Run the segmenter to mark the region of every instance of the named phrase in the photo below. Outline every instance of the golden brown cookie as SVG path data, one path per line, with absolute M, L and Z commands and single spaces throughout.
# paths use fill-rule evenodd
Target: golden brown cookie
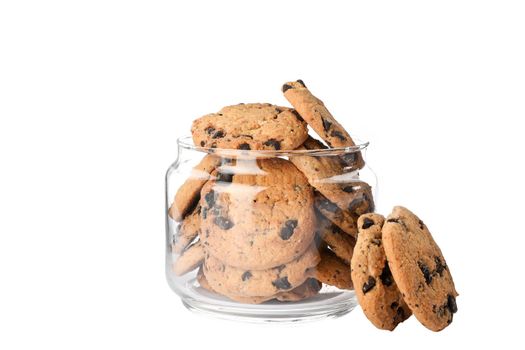
M 210 254 L 228 265 L 248 269 L 261 270 L 278 266 L 293 260 L 303 254 L 313 241 L 316 217 L 313 207 L 313 192 L 304 175 L 288 161 L 279 158 L 253 160 L 248 167 L 245 162 L 238 160 L 232 174 L 224 181 L 211 180 L 202 189 L 201 202 L 201 225 L 200 237 Z
M 303 143 L 307 136 L 307 128 L 306 124 L 293 109 L 273 105 L 265 103 L 250 103 L 224 107 L 217 113 L 206 115 L 194 121 L 192 125 L 192 134 L 195 145 L 203 147 L 250 150 L 291 150 Z
M 174 239 L 172 247 L 174 253 L 180 254 L 189 244 L 193 242 L 198 235 L 200 228 L 200 212 L 201 208 L 200 205 L 197 205 L 190 214 L 187 215 L 183 220 L 177 232 L 174 236 Z
M 312 94 L 306 87 L 302 80 L 297 80 L 299 81 L 286 83 L 282 86 L 282 90 L 286 98 L 300 115 L 327 144 L 331 147 L 349 147 L 356 146 L 348 132 L 342 126 L 332 115 L 325 106 L 323 102 Z M 364 159 L 359 151 L 354 153 L 346 154 L 344 158 L 345 162 L 354 169 L 361 169 L 364 165 Z
M 340 208 L 358 216 L 374 210 L 374 205 L 371 188 L 367 183 L 362 181 L 357 177 L 356 172 L 350 172 L 346 169 L 342 160 L 338 155 L 333 155 L 324 154 L 320 155 L 312 155 L 296 156 L 290 157 L 290 161 L 306 176 L 310 184 L 325 197 Z M 309 136 L 308 139 L 297 150 L 317 150 L 326 148 L 321 142 Z
M 315 200 L 314 204 L 316 208 L 322 215 L 328 219 L 337 226 L 344 232 L 356 238 L 357 232 L 357 225 L 356 227 L 357 216 L 351 213 L 347 210 L 343 210 L 337 206 L 337 205 L 330 201 L 321 194 L 319 192 L 315 192 Z
M 173 268 L 175 275 L 180 276 L 185 274 L 193 270 L 199 266 L 203 262 L 204 258 L 204 248 L 201 242 L 196 242 L 190 246 L 185 250 L 182 253 L 174 263 Z
M 335 225 L 327 219 L 320 214 L 318 216 L 318 232 L 320 237 L 323 241 L 327 243 L 331 250 L 340 258 L 346 262 L 344 263 L 350 264 L 353 255 L 355 243 L 356 243 L 355 238 L 343 232 Z
M 227 297 L 233 300 L 241 303 L 258 304 L 274 299 L 285 302 L 298 301 L 314 296 L 319 292 L 322 287 L 322 284 L 313 278 L 309 278 L 301 285 L 287 292 L 280 292 L 272 296 L 262 297 L 247 297 L 232 295 Z M 203 272 L 203 268 L 200 268 L 197 275 L 197 279 L 201 287 L 210 291 L 216 293 L 209 284 Z
M 291 261 L 273 268 L 262 270 L 257 270 L 234 267 L 226 264 L 210 254 L 206 256 L 204 267 L 204 273 L 211 287 L 216 291 L 227 296 L 272 296 L 279 292 L 291 290 L 300 285 L 308 278 L 307 274 L 307 270 L 317 265 L 320 259 L 318 251 L 313 243 L 303 255 Z
M 321 257 L 321 261 L 316 267 L 309 270 L 309 275 L 323 283 L 334 286 L 340 289 L 353 289 L 353 284 L 351 278 L 351 271 L 350 266 L 337 256 L 331 250 L 325 249 L 320 252 Z
M 418 217 L 406 208 L 397 206 L 388 217 L 382 231 L 384 248 L 393 277 L 405 301 L 417 319 L 430 330 L 439 331 L 448 326 L 453 321 L 453 314 L 457 312 L 456 298 L 458 294 L 455 289 L 454 283 L 448 266 L 439 248 L 427 227 Z
M 216 167 L 220 165 L 221 159 L 212 155 L 206 155 L 197 166 L 194 167 L 189 178 L 181 185 L 176 194 L 173 202 L 168 212 L 169 216 L 176 221 L 181 221 L 184 216 L 192 209 L 198 200 L 200 191 L 205 182 L 209 179 L 209 175 Z
M 384 222 L 384 217 L 378 214 L 364 214 L 358 220 L 358 228 L 359 232 L 354 256 L 351 262 L 352 278 L 359 303 L 366 317 L 379 329 L 392 330 L 412 314 L 410 310 L 404 301 L 390 271 L 383 247 L 381 230 Z

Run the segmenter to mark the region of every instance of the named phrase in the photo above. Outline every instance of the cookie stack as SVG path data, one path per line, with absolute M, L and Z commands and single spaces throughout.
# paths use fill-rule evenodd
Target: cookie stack
M 359 179 L 358 172 L 364 165 L 363 157 L 346 130 L 337 122 L 319 99 L 312 95 L 301 80 L 284 84 L 282 90 L 293 108 L 262 103 L 240 104 L 222 108 L 219 112 L 206 115 L 194 121 L 192 129 L 193 142 L 208 153 L 194 169 L 189 179 L 179 188 L 169 211 L 169 216 L 176 221 L 181 222 L 173 241 L 172 250 L 178 257 L 174 264 L 174 273 L 181 275 L 198 268 L 198 280 L 201 286 L 236 301 L 248 303 L 260 303 L 268 300 L 295 301 L 316 295 L 324 283 L 342 289 L 353 289 L 350 273 L 350 264 L 357 234 L 357 217 L 374 209 L 371 186 Z M 336 154 L 316 156 L 307 151 L 351 147 Z M 308 135 L 308 124 L 323 139 L 324 143 Z M 301 151 L 277 154 L 271 151 Z
M 240 104 L 222 108 L 219 112 L 206 115 L 194 121 L 191 129 L 194 145 L 206 154 L 177 192 L 168 212 L 170 218 L 180 223 L 173 237 L 172 248 L 175 258 L 172 271 L 179 276 L 198 269 L 197 278 L 200 287 L 238 302 L 259 304 L 269 300 L 296 301 L 315 296 L 322 288 L 355 289 L 358 299 L 366 315 L 377 328 L 392 330 L 413 313 L 424 325 L 433 330 L 441 330 L 452 321 L 452 315 L 457 309 L 455 302 L 456 292 L 445 260 L 422 221 L 405 208 L 396 207 L 386 221 L 381 215 L 373 213 L 374 203 L 371 185 L 359 179 L 359 172 L 365 164 L 362 154 L 347 131 L 338 123 L 321 101 L 308 90 L 302 80 L 285 83 L 281 89 L 293 108 L 263 103 Z M 308 134 L 309 125 L 323 141 Z

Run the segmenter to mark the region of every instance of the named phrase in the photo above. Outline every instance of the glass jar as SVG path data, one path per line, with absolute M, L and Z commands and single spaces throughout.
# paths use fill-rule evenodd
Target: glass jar
M 178 139 L 178 157 L 166 173 L 166 270 L 168 283 L 188 309 L 221 317 L 257 321 L 296 321 L 338 316 L 348 313 L 356 306 L 349 266 L 357 233 L 356 224 L 358 215 L 375 210 L 377 181 L 376 176 L 364 160 L 367 142 L 344 148 L 328 148 L 310 137 L 301 148 L 291 151 L 272 151 L 236 150 L 195 147 L 190 136 Z

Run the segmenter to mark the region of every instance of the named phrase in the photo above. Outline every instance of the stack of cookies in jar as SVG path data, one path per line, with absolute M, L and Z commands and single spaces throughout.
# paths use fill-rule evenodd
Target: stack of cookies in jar
M 335 119 L 320 100 L 311 93 L 302 81 L 285 83 L 281 89 L 293 108 L 263 103 L 239 104 L 222 108 L 219 112 L 206 115 L 194 121 L 191 129 L 194 144 L 207 153 L 184 184 L 179 188 L 169 209 L 169 216 L 181 224 L 173 237 L 172 250 L 177 256 L 173 266 L 175 274 L 182 275 L 197 269 L 200 286 L 235 301 L 247 303 L 260 303 L 274 299 L 281 301 L 296 301 L 317 295 L 323 285 L 346 289 L 353 289 L 350 266 L 357 235 L 357 220 L 360 215 L 373 211 L 374 205 L 371 185 L 359 179 L 359 171 L 364 165 L 363 156 L 349 134 Z M 322 141 L 308 133 L 309 125 Z
M 365 164 L 360 145 L 356 145 L 348 132 L 335 119 L 322 102 L 312 94 L 302 80 L 283 84 L 282 91 L 292 107 L 284 107 L 262 103 L 240 104 L 222 108 L 219 112 L 206 115 L 194 121 L 191 132 L 195 147 L 205 155 L 176 193 L 168 212 L 169 217 L 180 225 L 172 237 L 173 271 L 179 277 L 197 269 L 197 280 L 201 288 L 238 302 L 256 304 L 272 300 L 283 301 L 298 301 L 313 297 L 323 290 L 354 290 L 364 314 L 377 328 L 391 330 L 413 314 L 427 328 L 438 332 L 448 326 L 457 310 L 457 293 L 447 263 L 424 222 L 407 208 L 396 206 L 386 218 L 374 211 L 373 189 L 359 175 Z

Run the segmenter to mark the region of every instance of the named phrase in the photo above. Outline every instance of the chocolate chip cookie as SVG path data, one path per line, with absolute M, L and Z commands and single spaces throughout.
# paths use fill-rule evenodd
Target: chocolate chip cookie
M 190 214 L 187 215 L 183 220 L 178 231 L 174 236 L 174 240 L 172 245 L 172 249 L 174 253 L 180 254 L 198 235 L 200 228 L 200 213 L 201 209 L 200 205 L 197 205 Z
M 353 285 L 351 277 L 351 271 L 350 266 L 341 259 L 335 255 L 335 253 L 328 249 L 320 250 L 321 261 L 316 267 L 309 270 L 309 275 L 323 283 L 334 286 L 340 289 L 353 289 Z
M 181 221 L 184 216 L 192 209 L 199 198 L 199 194 L 202 187 L 209 178 L 210 173 L 221 163 L 220 158 L 212 155 L 206 155 L 197 166 L 194 167 L 189 177 L 179 188 L 176 194 L 173 202 L 168 212 L 169 216 L 176 221 Z
M 404 301 L 391 273 L 384 251 L 381 231 L 384 221 L 384 216 L 377 214 L 365 214 L 358 218 L 358 237 L 353 258 L 351 262 L 351 274 L 359 304 L 367 318 L 379 329 L 392 330 L 412 314 L 410 310 Z
M 313 207 L 313 191 L 303 174 L 289 161 L 278 158 L 252 160 L 249 166 L 239 159 L 226 179 L 215 179 L 210 181 L 203 187 L 201 195 L 201 225 L 200 236 L 209 253 L 228 265 L 247 269 L 261 270 L 277 266 L 293 260 L 303 254 L 313 240 L 316 219 Z
M 174 263 L 173 266 L 173 270 L 176 275 L 179 276 L 183 275 L 193 270 L 199 266 L 203 262 L 205 253 L 204 252 L 204 248 L 201 242 L 196 242 L 190 246 L 185 250 L 182 253 Z
M 289 291 L 284 292 L 280 292 L 272 296 L 262 297 L 258 296 L 250 297 L 246 297 L 234 295 L 229 296 L 229 298 L 237 302 L 253 304 L 259 304 L 274 299 L 285 302 L 298 301 L 314 296 L 319 292 L 322 287 L 322 284 L 313 278 L 308 278 L 303 284 Z M 205 276 L 202 267 L 198 270 L 197 280 L 202 288 L 216 293 L 210 285 Z
M 343 210 L 334 203 L 330 201 L 321 194 L 319 192 L 315 192 L 315 200 L 314 204 L 316 208 L 323 216 L 327 218 L 333 223 L 346 233 L 356 237 L 357 233 L 357 225 L 356 227 L 357 216 L 351 213 L 347 210 Z
M 306 124 L 293 109 L 262 103 L 250 103 L 224 107 L 217 113 L 209 114 L 195 120 L 192 125 L 192 134 L 195 145 L 203 147 L 249 150 L 291 150 L 303 143 L 307 136 L 307 128 Z
M 343 232 L 335 225 L 327 219 L 320 214 L 318 216 L 318 227 L 317 231 L 320 237 L 323 241 L 327 243 L 331 250 L 340 258 L 346 262 L 344 263 L 350 264 L 354 251 L 354 247 L 356 243 L 355 238 Z
M 261 297 L 274 295 L 279 292 L 290 290 L 300 285 L 309 277 L 306 272 L 311 268 L 317 265 L 320 259 L 319 254 L 314 244 L 311 244 L 304 254 L 289 262 L 275 267 L 263 270 L 257 270 L 234 267 L 226 264 L 212 255 L 207 253 L 204 265 L 204 273 L 211 287 L 216 291 L 227 296 L 254 296 Z
M 370 212 L 374 211 L 374 205 L 371 188 L 366 182 L 360 181 L 355 172 L 350 172 L 346 169 L 342 160 L 338 155 L 331 155 L 309 156 L 296 156 L 290 157 L 290 161 L 306 176 L 310 184 L 318 191 L 329 200 L 334 203 L 340 208 L 348 211 L 358 216 Z M 327 148 L 321 142 L 309 136 L 307 140 L 297 150 L 314 150 Z
M 457 310 L 456 298 L 458 294 L 455 289 L 453 280 L 448 266 L 439 248 L 427 227 L 418 217 L 406 208 L 397 206 L 388 217 L 382 229 L 384 248 L 393 277 L 405 301 L 415 316 L 424 326 L 434 331 L 440 331 L 452 322 L 454 314 Z
M 302 80 L 297 80 L 299 81 L 286 83 L 282 86 L 282 90 L 286 98 L 301 116 L 330 147 L 347 147 L 356 146 L 348 132 L 342 126 L 332 115 L 325 106 L 323 102 L 312 94 L 306 87 Z M 364 167 L 364 161 L 360 152 L 356 152 L 345 155 L 345 160 L 350 167 L 357 169 Z

